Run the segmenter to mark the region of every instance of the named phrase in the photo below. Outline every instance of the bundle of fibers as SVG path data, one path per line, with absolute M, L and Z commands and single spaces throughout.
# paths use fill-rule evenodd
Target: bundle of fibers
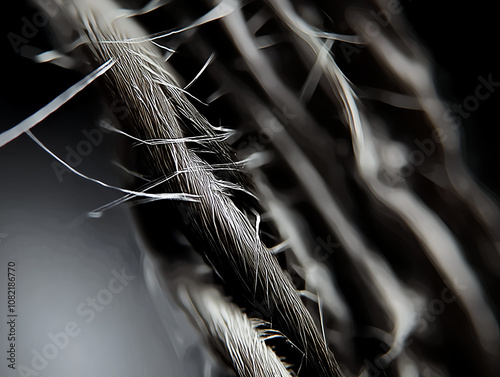
M 257 1 L 160 1 L 58 0 L 34 2 L 50 16 L 55 50 L 32 56 L 35 61 L 53 63 L 87 73 L 86 77 L 46 107 L 0 137 L 0 146 L 24 132 L 62 163 L 29 129 L 95 80 L 109 106 L 118 103 L 127 108 L 126 116 L 104 125 L 122 138 L 120 161 L 130 176 L 128 188 L 112 187 L 125 193 L 125 197 L 91 212 L 94 217 L 120 203 L 135 201 L 133 209 L 147 258 L 146 269 L 205 337 L 207 346 L 230 373 L 239 376 L 409 376 L 496 375 L 499 371 L 500 333 L 497 320 L 500 261 L 499 209 L 496 203 L 478 186 L 464 165 L 457 125 L 444 116 L 448 108 L 438 95 L 429 58 L 407 27 L 400 5 L 392 1 L 321 2 L 277 0 Z M 110 186 L 66 165 L 74 173 L 104 186 Z

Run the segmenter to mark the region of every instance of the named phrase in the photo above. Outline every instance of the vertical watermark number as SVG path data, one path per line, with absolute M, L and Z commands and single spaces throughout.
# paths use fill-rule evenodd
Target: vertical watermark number
M 9 261 L 7 265 L 7 315 L 6 313 L 7 333 L 7 355 L 8 367 L 12 369 L 16 369 L 16 328 L 17 324 L 16 322 L 17 318 L 16 305 L 16 263 L 13 261 Z

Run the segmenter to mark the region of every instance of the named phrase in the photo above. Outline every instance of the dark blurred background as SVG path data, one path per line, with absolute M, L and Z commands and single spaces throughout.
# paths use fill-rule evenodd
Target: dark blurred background
M 494 4 L 487 1 L 468 2 L 447 0 L 438 2 L 428 1 L 403 0 L 402 2 L 408 19 L 424 45 L 428 47 L 436 63 L 436 76 L 442 95 L 448 102 L 461 104 L 466 97 L 473 94 L 478 82 L 479 75 L 485 78 L 491 73 L 494 81 L 500 81 L 500 60 L 497 49 L 500 32 L 498 14 L 494 9 Z M 468 119 L 463 119 L 463 138 L 466 154 L 466 161 L 473 172 L 497 197 L 500 189 L 500 177 L 499 173 L 500 153 L 499 143 L 500 139 L 500 117 L 498 113 L 500 93 L 495 92 L 488 100 L 481 102 L 477 110 L 471 113 Z

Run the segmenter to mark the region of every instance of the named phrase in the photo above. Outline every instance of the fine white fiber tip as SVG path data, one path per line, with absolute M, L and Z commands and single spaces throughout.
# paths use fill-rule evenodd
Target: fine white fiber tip
M 17 125 L 6 131 L 0 134 L 0 147 L 1 147 L 13 140 L 22 134 L 28 131 L 42 121 L 51 114 L 59 109 L 63 105 L 93 82 L 97 78 L 105 73 L 115 64 L 115 60 L 110 59 L 91 73 L 65 91 L 53 100 L 51 102 Z

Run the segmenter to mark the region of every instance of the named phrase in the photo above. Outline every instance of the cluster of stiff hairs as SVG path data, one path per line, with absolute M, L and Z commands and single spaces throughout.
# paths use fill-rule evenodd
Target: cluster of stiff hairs
M 499 282 L 500 215 L 496 205 L 473 180 L 464 166 L 457 128 L 442 117 L 447 108 L 437 94 L 427 53 L 416 43 L 393 1 L 293 1 L 289 0 L 243 1 L 232 0 L 127 2 L 121 5 L 110 0 L 55 0 L 51 7 L 52 27 L 58 37 L 58 49 L 33 57 L 38 61 L 50 61 L 65 67 L 92 67 L 93 71 L 61 97 L 0 137 L 2 146 L 24 131 L 45 149 L 29 129 L 98 77 L 106 96 L 127 106 L 127 116 L 114 131 L 137 145 L 129 172 L 148 182 L 140 190 L 117 188 L 127 195 L 99 211 L 133 198 L 152 202 L 144 206 L 149 212 L 142 217 L 149 250 L 155 249 L 154 272 L 203 334 L 214 351 L 236 376 L 404 376 L 493 375 L 498 372 L 499 332 L 494 286 Z M 418 165 L 408 160 L 415 139 L 427 140 L 426 149 L 432 149 Z M 177 53 L 202 68 L 197 74 L 186 68 Z M 231 128 L 215 127 L 209 117 L 231 123 Z M 189 90 L 195 85 L 209 103 L 209 107 Z M 379 11 L 385 10 L 391 19 L 380 25 Z M 155 210 L 160 213 L 152 227 L 147 221 Z M 47 10 L 47 1 L 34 2 Z M 410 174 L 401 174 L 409 166 L 415 170 Z M 172 229 L 183 233 L 181 241 Z M 69 167 L 84 178 L 93 179 Z

